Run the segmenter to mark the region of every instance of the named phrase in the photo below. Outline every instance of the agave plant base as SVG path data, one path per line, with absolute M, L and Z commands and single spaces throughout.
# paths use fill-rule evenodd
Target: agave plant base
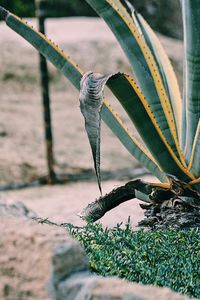
M 145 219 L 139 222 L 138 226 L 154 228 L 163 228 L 170 227 L 179 228 L 200 227 L 200 193 L 187 184 L 174 177 L 169 175 L 170 185 L 150 183 L 140 180 L 129 181 L 128 183 L 113 190 L 108 194 L 98 199 L 90 204 L 79 214 L 81 218 L 88 222 L 95 222 L 105 215 L 110 210 L 124 202 L 136 198 L 141 200 L 146 203 L 139 204 L 144 211 Z
M 142 227 L 158 228 L 162 229 L 163 228 L 171 227 L 180 229 L 194 227 L 200 227 L 200 206 L 196 207 L 188 205 L 180 200 L 181 199 L 176 199 L 173 204 L 171 200 L 163 202 L 162 206 L 153 204 L 144 208 L 142 204 L 141 207 L 145 209 L 145 213 L 146 218 L 137 224 Z

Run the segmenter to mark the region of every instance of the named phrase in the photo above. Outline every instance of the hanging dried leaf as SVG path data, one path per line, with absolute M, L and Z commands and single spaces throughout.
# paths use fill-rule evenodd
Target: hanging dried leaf
M 95 170 L 97 178 L 98 184 L 101 194 L 102 194 L 101 184 L 100 167 L 100 143 L 101 121 L 101 109 L 103 101 L 104 96 L 103 92 L 105 85 L 109 78 L 111 78 L 115 74 L 107 75 L 103 75 L 98 73 L 94 73 L 90 71 L 83 75 L 80 85 L 80 108 L 85 120 L 85 126 L 86 130 L 89 140 L 92 152 L 94 163 Z

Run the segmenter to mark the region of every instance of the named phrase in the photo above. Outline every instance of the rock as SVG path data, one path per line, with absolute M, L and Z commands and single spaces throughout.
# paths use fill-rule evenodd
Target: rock
M 153 286 L 145 286 L 138 284 L 125 281 L 115 278 L 110 278 L 106 281 L 104 277 L 103 279 L 98 280 L 94 289 L 92 299 L 98 300 L 109 299 L 115 299 L 126 300 L 152 300 L 156 299 L 163 300 L 185 300 L 189 298 L 181 295 L 176 294 L 167 288 L 161 288 Z
M 163 288 L 152 286 L 145 286 L 116 278 L 103 278 L 89 272 L 88 267 L 88 260 L 81 246 L 74 240 L 70 236 L 65 229 L 49 221 L 42 224 L 37 222 L 38 218 L 33 221 L 27 215 L 28 208 L 24 206 L 16 206 L 13 214 L 13 205 L 8 204 L 3 214 L 0 212 L 1 216 L 0 231 L 0 300 L 48 300 L 52 299 L 57 300 L 152 300 L 156 299 L 163 300 L 190 300 L 185 296 L 179 295 L 167 288 Z M 20 214 L 16 213 L 16 207 L 18 207 Z M 8 214 L 6 217 L 6 210 Z
M 24 218 L 6 217 L 1 216 L 0 231 L 0 279 L 0 300 L 34 300 L 38 299 L 46 300 L 55 299 L 54 290 L 51 285 L 53 281 L 55 287 L 55 278 L 60 281 L 64 278 L 61 277 L 71 273 L 76 272 L 87 267 L 87 260 L 80 245 L 76 242 L 67 234 L 66 229 L 61 228 L 44 224 L 39 224 Z M 56 271 L 56 275 L 52 277 L 50 282 L 50 276 L 52 269 Z M 63 269 L 61 266 L 61 261 L 63 264 Z M 64 269 L 66 266 L 66 272 Z
M 29 218 L 36 218 L 37 216 L 35 212 L 28 208 L 21 202 L 19 201 L 11 203 L 7 201 L 3 200 L 1 200 L 0 203 L 0 216 L 12 217 Z
M 177 294 L 173 292 L 168 288 L 163 288 L 152 286 L 144 286 L 136 283 L 132 283 L 116 278 L 103 278 L 94 275 L 92 276 L 87 273 L 83 273 L 81 274 L 75 275 L 62 282 L 58 285 L 57 292 L 57 299 L 62 300 L 102 300 L 152 300 L 156 299 L 163 300 L 189 300 L 189 298 L 185 296 Z
M 70 277 L 66 280 L 61 282 L 60 283 L 57 287 L 56 296 L 58 297 L 55 299 L 64 300 L 64 299 L 71 300 L 87 300 L 92 299 L 93 289 L 95 288 L 97 280 L 101 277 L 93 275 L 92 274 L 88 272 L 81 272 L 83 273 L 76 274 Z
M 56 285 L 65 278 L 74 273 L 78 272 L 89 269 L 88 268 L 88 260 L 83 250 L 80 245 L 76 242 L 72 240 L 68 240 L 70 241 L 64 243 L 55 249 L 53 256 L 53 275 L 54 273 L 53 281 L 55 285 Z

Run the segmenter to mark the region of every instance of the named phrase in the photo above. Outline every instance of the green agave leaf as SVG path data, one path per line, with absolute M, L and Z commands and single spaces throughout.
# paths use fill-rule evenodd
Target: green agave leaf
M 59 48 L 43 35 L 36 30 L 30 26 L 24 21 L 16 16 L 10 13 L 2 7 L 0 5 L 0 18 L 4 20 L 9 27 L 24 38 L 26 40 L 42 54 L 62 73 L 68 78 L 77 89 L 80 89 L 80 83 L 82 76 L 83 72 L 74 61 Z M 102 106 L 102 118 L 108 126 L 119 139 L 127 150 L 143 165 L 159 179 L 163 182 L 166 178 L 165 175 L 159 168 L 150 154 L 130 133 L 118 116 L 114 112 L 110 106 L 104 98 L 104 102 Z
M 182 0 L 183 19 L 184 29 L 185 58 L 184 91 L 184 101 L 183 108 L 184 106 L 183 117 L 183 129 L 186 128 L 183 132 L 183 145 L 185 148 L 186 161 L 189 162 L 194 140 L 197 127 L 200 117 L 200 95 L 199 91 L 200 81 L 200 30 L 200 9 L 199 0 Z
M 196 134 L 195 134 L 193 146 L 190 161 L 189 166 L 188 168 L 192 174 L 194 174 L 195 177 L 198 178 L 200 177 L 200 119 L 197 128 Z
M 129 131 L 124 125 L 120 118 L 116 115 L 109 104 L 107 102 L 107 105 L 102 105 L 101 113 L 102 119 L 117 137 L 133 157 L 136 159 L 162 182 L 164 182 L 167 180 L 165 174 L 160 168 L 155 161 L 151 154 L 149 153 L 147 149 L 142 146 L 138 141 Z M 104 98 L 103 102 L 106 104 L 106 100 Z
M 128 76 L 118 73 L 117 74 L 105 75 L 89 72 L 85 73 L 81 82 L 80 98 L 81 106 L 81 110 L 85 119 L 86 129 L 92 150 L 95 167 L 98 179 L 100 185 L 100 115 L 102 102 L 104 97 L 103 92 L 105 84 L 111 89 L 127 112 L 129 116 L 136 126 L 144 141 L 152 152 L 155 158 L 164 172 L 176 174 L 183 180 L 191 180 L 187 172 L 178 160 L 162 135 L 157 124 L 155 122 L 143 95 L 141 93 L 135 82 L 132 83 Z
M 176 76 L 170 61 L 164 50 L 162 45 L 154 32 L 149 25 L 140 14 L 136 14 L 137 19 L 143 34 L 148 45 L 153 55 L 160 72 L 161 77 L 170 102 L 171 106 L 173 110 L 173 115 L 178 133 L 179 133 L 179 141 L 181 137 L 182 115 L 182 101 L 180 92 Z
M 136 127 L 140 135 L 153 156 L 164 172 L 169 173 L 177 174 L 176 176 L 183 180 L 185 180 L 191 177 L 189 173 L 186 169 L 180 162 L 174 154 L 173 150 L 168 143 L 159 127 L 148 103 L 134 80 L 129 76 L 121 74 L 121 76 L 117 76 L 109 79 L 107 84 L 123 106 Z
M 92 151 L 95 169 L 97 177 L 99 188 L 101 193 L 100 161 L 100 140 L 101 118 L 101 114 L 109 127 L 115 130 L 114 132 L 120 139 L 122 141 L 124 140 L 124 136 L 123 132 L 120 127 L 120 122 L 117 124 L 113 123 L 114 119 L 107 116 L 107 112 L 102 108 L 104 99 L 103 92 L 105 85 L 109 79 L 117 75 L 104 75 L 96 73 L 90 72 L 85 73 L 81 81 L 80 98 L 80 108 L 85 120 L 85 126 L 86 130 L 89 140 Z M 137 158 L 138 152 L 132 146 L 129 151 Z M 130 141 L 126 138 L 125 142 L 127 149 L 130 147 Z M 149 164 L 149 158 L 147 161 L 147 167 L 149 168 L 151 164 Z M 146 165 L 145 161 L 144 159 L 143 164 Z M 154 165 L 154 172 L 156 171 Z M 164 178 L 164 173 L 162 177 Z M 141 156 L 141 153 L 138 154 Z
M 106 22 L 115 35 L 128 58 L 133 69 L 134 77 L 148 102 L 155 117 L 162 131 L 177 157 L 180 155 L 180 148 L 177 137 L 176 125 L 173 116 L 171 105 L 166 93 L 157 65 L 149 47 L 148 46 L 143 35 L 140 27 L 134 15 L 134 12 L 129 2 L 124 0 L 86 0 L 92 7 Z

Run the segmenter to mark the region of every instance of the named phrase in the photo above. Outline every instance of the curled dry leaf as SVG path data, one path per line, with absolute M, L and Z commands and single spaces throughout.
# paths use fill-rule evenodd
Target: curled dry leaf
M 103 75 L 98 73 L 94 73 L 90 71 L 83 75 L 80 85 L 80 94 L 79 98 L 80 100 L 80 108 L 85 120 L 85 126 L 86 130 L 89 140 L 92 152 L 94 163 L 95 170 L 97 178 L 98 184 L 101 194 L 102 194 L 101 184 L 100 165 L 100 145 L 101 123 L 101 108 L 103 103 L 104 95 L 104 90 L 105 86 L 109 79 L 119 74 Z

